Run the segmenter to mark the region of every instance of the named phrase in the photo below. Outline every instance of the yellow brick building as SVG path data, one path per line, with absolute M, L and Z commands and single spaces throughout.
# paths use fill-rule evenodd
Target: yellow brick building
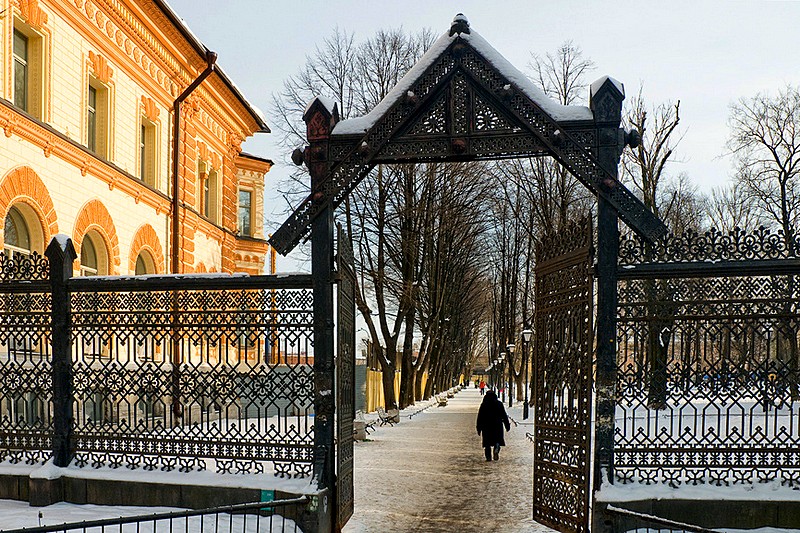
M 269 131 L 261 112 L 250 104 L 215 62 L 216 56 L 200 43 L 165 2 L 157 0 L 0 0 L 0 23 L 3 29 L 0 70 L 0 214 L 4 219 L 0 243 L 8 255 L 42 252 L 54 234 L 70 235 L 80 258 L 74 275 L 210 272 L 262 273 L 269 249 L 263 234 L 264 178 L 272 163 L 268 160 L 243 153 L 240 144 L 253 133 Z M 176 101 L 180 96 L 179 121 L 175 120 Z

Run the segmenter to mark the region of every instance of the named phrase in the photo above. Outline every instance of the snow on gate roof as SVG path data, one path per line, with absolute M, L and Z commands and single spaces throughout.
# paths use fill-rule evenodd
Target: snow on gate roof
M 337 124 L 331 134 L 336 135 L 346 135 L 363 134 L 376 124 L 381 117 L 385 115 L 396 102 L 401 99 L 425 72 L 432 65 L 442 56 L 450 44 L 459 37 L 469 44 L 519 90 L 557 121 L 593 120 L 593 112 L 587 106 L 565 106 L 551 99 L 526 76 L 507 60 L 478 33 L 470 28 L 468 33 L 461 32 L 445 33 L 440 37 L 382 100 L 366 115 L 342 121 Z M 463 24 L 468 28 L 468 23 L 463 14 L 458 14 L 454 19 L 452 25 Z

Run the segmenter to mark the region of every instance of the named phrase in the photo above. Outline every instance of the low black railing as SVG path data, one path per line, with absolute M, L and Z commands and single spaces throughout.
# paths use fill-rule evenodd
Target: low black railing
M 630 533 L 716 533 L 714 530 L 676 521 L 666 519 L 651 515 L 609 505 L 604 512 L 615 521 L 614 531 Z
M 303 510 L 310 500 L 306 495 L 298 498 L 272 501 L 230 505 L 211 508 L 160 513 L 67 523 L 55 525 L 6 530 L 0 530 L 0 533 L 67 533 L 72 532 L 95 533 L 115 532 L 160 533 L 184 531 L 189 532 L 218 533 L 302 533 L 297 517 L 301 516 Z

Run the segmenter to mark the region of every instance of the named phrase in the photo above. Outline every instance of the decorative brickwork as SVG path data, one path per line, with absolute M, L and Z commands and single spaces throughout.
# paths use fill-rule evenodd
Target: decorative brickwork
M 90 51 L 89 54 L 89 58 L 94 76 L 100 81 L 105 84 L 109 83 L 113 74 L 113 70 L 108 63 L 107 59 L 103 56 Z
M 141 102 L 142 100 L 144 114 L 147 118 L 149 120 L 154 123 L 157 121 L 160 111 L 155 101 L 151 98 L 141 95 Z
M 20 0 L 20 10 L 22 18 L 31 26 L 38 29 L 42 28 L 48 22 L 48 15 L 39 6 L 38 0 Z
M 76 250 L 80 250 L 85 234 L 91 230 L 96 230 L 103 238 L 109 257 L 109 275 L 118 275 L 121 263 L 119 245 L 116 228 L 109 212 L 101 200 L 93 199 L 86 203 L 82 208 L 74 224 L 72 240 Z
M 156 273 L 160 274 L 165 272 L 165 260 L 162 246 L 155 230 L 150 224 L 143 224 L 136 232 L 132 241 L 129 258 L 129 270 L 132 274 L 135 272 L 137 256 L 144 250 L 150 253 L 155 264 Z
M 47 189 L 37 174 L 30 167 L 24 166 L 13 170 L 0 181 L 0 213 L 4 219 L 10 207 L 17 202 L 23 202 L 32 208 L 36 213 L 41 224 L 45 243 L 49 241 L 52 236 L 58 233 L 57 217 L 53 202 Z

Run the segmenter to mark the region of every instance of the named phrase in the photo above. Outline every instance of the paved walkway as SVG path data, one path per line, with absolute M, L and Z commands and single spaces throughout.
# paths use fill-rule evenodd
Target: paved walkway
M 486 462 L 475 427 L 477 412 L 482 398 L 476 388 L 466 388 L 450 400 L 447 407 L 433 407 L 411 418 L 403 416 L 399 425 L 381 427 L 369 437 L 370 441 L 355 443 L 355 514 L 344 529 L 344 533 L 405 532 L 445 533 L 495 532 L 512 533 L 553 531 L 532 521 L 532 445 L 524 435 L 533 430 L 530 420 L 522 423 L 521 408 L 516 406 L 507 412 L 520 424 L 506 434 L 507 446 L 501 450 L 499 462 Z

